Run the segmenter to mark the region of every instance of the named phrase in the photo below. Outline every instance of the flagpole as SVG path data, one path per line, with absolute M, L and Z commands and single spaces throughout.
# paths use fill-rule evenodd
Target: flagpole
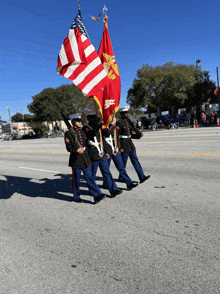
M 107 17 L 107 12 L 108 10 L 104 4 L 103 11 L 104 14 L 105 12 L 105 17 Z
M 100 20 L 100 15 L 104 14 L 103 20 L 104 24 L 104 29 L 100 45 L 98 52 L 98 55 L 100 58 L 104 68 L 107 73 L 108 79 L 108 83 L 101 89 L 104 89 L 103 93 L 98 92 L 98 95 L 94 95 L 94 99 L 99 107 L 104 124 L 107 128 L 111 121 L 115 116 L 116 111 L 119 109 L 120 97 L 121 86 L 120 75 L 113 51 L 110 38 L 108 31 L 108 27 L 107 18 L 108 20 L 107 11 L 108 10 L 105 5 L 102 11 L 98 17 L 92 16 L 90 15 L 93 20 L 98 21 Z
M 98 113 L 97 104 L 94 98 L 95 109 L 96 111 L 96 115 L 98 118 Z
M 99 18 L 95 18 L 97 20 L 99 20 L 100 17 L 102 13 L 105 13 L 105 17 L 107 17 L 106 13 L 107 11 L 107 9 L 105 5 L 104 4 L 103 11 L 100 13 Z M 94 99 L 95 108 L 96 112 L 96 116 L 98 117 L 98 113 L 97 104 L 96 100 Z M 90 16 L 93 18 L 94 19 L 94 17 Z

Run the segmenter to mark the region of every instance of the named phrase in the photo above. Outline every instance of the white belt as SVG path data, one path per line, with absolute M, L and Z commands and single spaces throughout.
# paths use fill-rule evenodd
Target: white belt
M 130 138 L 132 137 L 130 136 L 119 135 L 119 138 L 125 138 L 123 139 Z
M 88 140 L 88 144 L 94 146 L 98 149 L 99 154 L 103 153 L 103 149 L 101 145 L 101 149 L 99 146 L 99 142 L 98 142 L 96 137 L 94 137 L 95 142 L 94 142 L 90 140 Z
M 106 142 L 111 146 L 112 150 L 113 153 L 114 151 L 114 149 L 116 148 L 114 148 L 112 135 L 108 136 L 110 137 L 105 137 Z

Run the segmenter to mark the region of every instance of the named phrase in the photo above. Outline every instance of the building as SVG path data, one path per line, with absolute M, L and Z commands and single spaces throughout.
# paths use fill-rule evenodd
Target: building
M 14 122 L 13 124 L 12 122 L 12 127 L 13 133 L 20 134 L 18 135 L 28 134 L 30 132 L 34 132 L 32 128 L 27 124 L 29 123 L 23 122 Z M 2 133 L 11 133 L 10 124 L 5 124 L 7 125 L 2 125 Z
M 49 132 L 52 132 L 56 130 L 63 131 L 65 131 L 67 129 L 66 125 L 64 121 L 57 121 L 53 123 L 53 124 L 49 122 L 43 122 L 44 125 L 48 127 Z

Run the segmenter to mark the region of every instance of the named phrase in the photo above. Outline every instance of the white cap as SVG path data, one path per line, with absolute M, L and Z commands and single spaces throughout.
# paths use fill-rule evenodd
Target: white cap
M 128 112 L 130 107 L 128 106 L 126 106 L 121 108 L 120 107 L 119 112 Z
M 94 110 L 90 110 L 86 112 L 86 116 L 96 116 L 96 111 Z
M 81 119 L 81 115 L 78 113 L 74 114 L 73 114 L 69 116 L 69 119 L 72 120 L 77 119 Z

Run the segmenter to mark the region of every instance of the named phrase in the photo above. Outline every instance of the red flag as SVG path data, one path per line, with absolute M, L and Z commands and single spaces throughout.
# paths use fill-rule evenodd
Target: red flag
M 100 108 L 100 109 L 104 123 L 107 126 L 111 120 L 115 115 L 116 111 L 119 109 L 121 89 L 121 85 L 120 76 L 117 64 L 114 55 L 110 38 L 108 31 L 107 16 L 103 20 L 105 24 L 101 42 L 99 49 L 98 54 L 106 71 L 108 75 L 109 80 L 107 85 L 102 89 L 104 90 L 94 97 Z
M 58 74 L 62 75 L 70 80 L 88 97 L 92 97 L 98 94 L 107 83 L 108 79 L 106 72 L 104 69 L 100 59 L 94 47 L 90 42 L 87 35 L 86 30 L 82 22 L 81 14 L 81 10 L 79 6 L 79 11 L 77 16 L 72 24 L 68 34 L 61 47 L 58 58 L 57 69 Z

